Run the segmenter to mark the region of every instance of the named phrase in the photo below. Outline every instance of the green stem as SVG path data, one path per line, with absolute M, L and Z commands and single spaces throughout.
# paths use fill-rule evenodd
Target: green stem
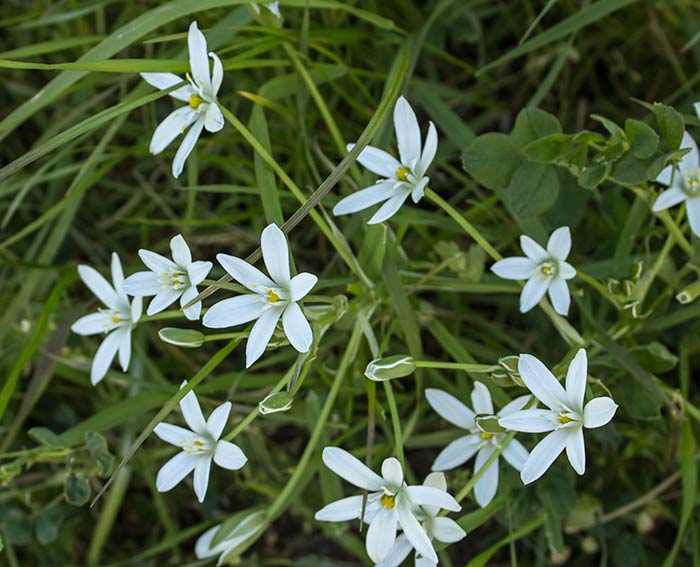
M 416 367 L 425 368 L 459 370 L 463 370 L 467 372 L 483 373 L 487 373 L 499 370 L 504 370 L 499 365 L 489 365 L 470 363 L 444 362 L 434 361 L 414 361 Z
M 403 442 L 400 419 L 394 394 L 390 381 L 384 381 L 383 384 L 390 411 L 395 442 L 395 449 L 397 457 L 400 462 L 403 470 L 405 468 Z

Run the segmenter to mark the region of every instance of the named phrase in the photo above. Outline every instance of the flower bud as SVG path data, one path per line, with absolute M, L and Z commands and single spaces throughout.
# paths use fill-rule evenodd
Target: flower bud
M 292 406 L 294 399 L 292 395 L 288 392 L 277 392 L 269 395 L 259 403 L 259 410 L 262 415 L 285 411 L 289 410 Z
M 700 280 L 691 284 L 684 289 L 676 295 L 676 299 L 682 304 L 686 304 L 690 303 L 696 299 L 700 294 Z
M 406 355 L 394 355 L 387 357 L 373 360 L 368 365 L 365 371 L 365 376 L 371 380 L 376 381 L 385 381 L 410 375 L 415 371 L 416 365 L 413 357 Z
M 158 334 L 161 340 L 167 343 L 188 348 L 195 348 L 200 347 L 203 343 L 205 338 L 204 334 L 198 331 L 189 329 L 172 328 L 168 327 L 160 330 Z

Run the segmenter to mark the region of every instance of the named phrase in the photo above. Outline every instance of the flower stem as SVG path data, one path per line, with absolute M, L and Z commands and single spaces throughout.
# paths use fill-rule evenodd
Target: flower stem
M 400 419 L 394 394 L 390 381 L 384 381 L 383 384 L 390 411 L 395 442 L 395 449 L 397 457 L 400 462 L 403 470 L 405 469 L 404 458 L 403 442 Z
M 490 365 L 470 363 L 447 362 L 431 361 L 416 361 L 415 362 L 416 367 L 425 368 L 459 370 L 463 370 L 467 372 L 483 373 L 487 373 L 502 369 L 502 367 L 495 365 Z

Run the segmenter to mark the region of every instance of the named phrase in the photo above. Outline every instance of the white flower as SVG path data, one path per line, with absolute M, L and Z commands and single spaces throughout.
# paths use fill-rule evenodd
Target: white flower
M 172 167 L 173 176 L 177 178 L 181 173 L 185 162 L 204 128 L 210 132 L 217 132 L 223 128 L 224 120 L 217 101 L 217 95 L 223 79 L 223 66 L 217 55 L 210 51 L 208 55 L 213 59 L 213 72 L 210 71 L 206 40 L 203 34 L 198 30 L 196 20 L 189 26 L 188 43 L 191 74 L 186 75 L 190 83 L 169 93 L 171 97 L 187 103 L 187 105 L 176 109 L 159 124 L 154 133 L 150 145 L 150 153 L 157 154 L 164 150 L 173 140 L 191 126 L 190 130 L 185 136 L 175 156 Z M 156 88 L 164 90 L 182 82 L 183 78 L 171 73 L 141 73 L 142 78 Z
M 92 335 L 108 333 L 98 349 L 93 360 L 90 377 L 93 386 L 103 379 L 118 350 L 119 361 L 123 371 L 127 371 L 131 355 L 131 332 L 141 316 L 142 308 L 142 298 L 135 298 L 131 304 L 123 288 L 124 276 L 119 256 L 113 252 L 111 264 L 113 286 L 92 267 L 82 265 L 78 266 L 79 276 L 93 293 L 107 308 L 80 318 L 71 326 L 71 330 L 80 335 Z
M 371 146 L 365 147 L 358 157 L 358 161 L 368 169 L 383 177 L 377 183 L 342 199 L 336 205 L 333 210 L 334 215 L 347 214 L 363 210 L 385 200 L 385 202 L 367 223 L 376 224 L 388 219 L 396 213 L 410 194 L 415 204 L 421 199 L 429 180 L 425 174 L 435 156 L 437 148 L 437 134 L 434 124 L 430 122 L 425 144 L 422 150 L 420 129 L 415 113 L 406 99 L 402 96 L 397 100 L 394 111 L 394 122 L 400 157 L 400 161 L 385 151 Z M 348 144 L 347 148 L 350 152 L 355 144 Z
M 173 260 L 151 251 L 143 249 L 139 249 L 139 256 L 150 271 L 139 272 L 130 276 L 124 281 L 123 288 L 129 294 L 135 296 L 155 296 L 149 305 L 147 312 L 148 316 L 161 312 L 179 298 L 182 307 L 198 295 L 197 285 L 205 279 L 212 267 L 212 263 L 207 261 L 192 261 L 191 252 L 184 239 L 180 234 L 171 239 L 170 244 Z M 201 310 L 201 302 L 197 302 L 183 311 L 188 320 L 198 320 Z
M 537 433 L 551 431 L 531 452 L 521 471 L 521 478 L 524 483 L 528 484 L 540 478 L 565 448 L 569 461 L 576 472 L 581 476 L 585 471 L 585 450 L 583 428 L 596 428 L 607 424 L 613 417 L 618 407 L 610 397 L 598 397 L 583 405 L 587 379 L 587 357 L 585 349 L 580 349 L 570 364 L 566 376 L 566 391 L 550 371 L 536 358 L 527 354 L 520 354 L 518 369 L 524 383 L 539 401 L 550 409 L 539 408 L 523 410 L 500 419 L 499 424 L 503 427 L 516 431 Z
M 249 335 L 246 347 L 246 366 L 250 367 L 264 352 L 281 317 L 285 335 L 293 347 L 300 352 L 308 352 L 313 340 L 312 330 L 297 302 L 304 298 L 319 280 L 315 275 L 304 272 L 290 278 L 290 268 L 289 247 L 284 233 L 273 223 L 263 230 L 261 237 L 262 256 L 270 278 L 240 258 L 224 254 L 217 254 L 217 260 L 233 278 L 254 293 L 239 296 L 224 300 L 212 306 L 203 317 L 203 324 L 210 328 L 223 328 L 250 322 L 257 319 Z
M 233 528 L 228 521 L 223 524 L 219 524 L 204 532 L 197 540 L 195 544 L 195 554 L 198 559 L 202 559 L 212 557 L 216 555 L 220 555 L 217 565 L 221 565 L 227 557 L 230 551 L 235 553 L 234 549 L 249 540 L 263 524 L 266 517 L 265 511 L 260 510 L 247 513 L 242 513 L 235 516 L 240 519 Z M 225 538 L 217 544 L 212 547 L 212 543 L 218 532 L 223 527 L 227 532 Z
M 263 5 L 268 10 L 276 17 L 280 20 L 283 19 L 279 8 L 279 4 L 278 0 L 273 2 L 269 2 Z M 259 5 L 257 3 L 253 3 L 249 5 L 257 14 L 261 13 Z
M 238 446 L 227 441 L 219 439 L 226 424 L 231 408 L 231 403 L 227 402 L 217 407 L 206 422 L 194 391 L 189 391 L 179 403 L 184 418 L 191 430 L 166 423 L 160 423 L 153 430 L 159 438 L 183 450 L 164 464 L 157 474 L 156 487 L 159 492 L 169 491 L 194 470 L 194 488 L 199 502 L 203 502 L 207 490 L 212 459 L 220 467 L 230 470 L 237 470 L 245 465 L 247 458 Z M 188 383 L 182 382 L 181 389 Z
M 685 201 L 688 220 L 692 231 L 696 236 L 700 236 L 700 155 L 697 145 L 691 136 L 685 131 L 681 145 L 681 148 L 690 150 L 677 165 L 669 165 L 657 177 L 656 182 L 670 187 L 659 195 L 652 208 L 653 212 L 657 213 L 681 203 Z M 700 118 L 700 103 L 695 103 L 696 112 Z
M 445 543 L 453 543 L 461 540 L 466 536 L 466 532 L 452 519 L 438 515 L 439 509 L 433 506 L 424 505 L 417 509 L 417 515 L 421 521 L 421 525 L 430 539 Z M 411 551 L 413 547 L 405 535 L 400 534 L 385 560 L 374 567 L 399 567 Z M 428 475 L 423 484 L 443 491 L 447 491 L 445 476 L 440 472 L 433 472 Z M 435 567 L 438 563 L 416 554 L 415 563 L 416 567 Z
M 426 389 L 426 398 L 434 410 L 447 421 L 469 432 L 466 436 L 460 437 L 445 447 L 437 457 L 431 468 L 436 471 L 450 470 L 464 463 L 476 454 L 474 472 L 479 471 L 495 450 L 501 447 L 505 434 L 490 434 L 481 430 L 475 420 L 476 415 L 494 415 L 494 410 L 490 394 L 485 385 L 477 381 L 471 394 L 474 411 L 448 393 L 438 389 Z M 498 486 L 499 466 L 497 458 L 476 483 L 474 490 L 477 503 L 482 507 L 487 506 L 495 496 Z M 517 470 L 521 470 L 528 456 L 527 450 L 513 438 L 503 450 L 502 454 L 506 461 Z M 520 410 L 527 404 L 532 396 L 526 395 L 514 399 L 498 412 L 497 417 L 504 417 Z
M 490 269 L 501 278 L 513 280 L 527 280 L 520 297 L 520 311 L 524 313 L 532 309 L 541 300 L 547 291 L 556 312 L 567 316 L 570 304 L 570 294 L 566 281 L 576 276 L 576 271 L 566 260 L 571 248 L 571 235 L 568 227 L 560 227 L 552 233 L 548 241 L 546 250 L 528 236 L 522 235 L 520 239 L 521 247 L 527 257 L 509 257 L 495 263 Z
M 437 557 L 429 538 L 416 517 L 416 506 L 426 505 L 458 512 L 461 508 L 455 499 L 445 491 L 431 486 L 406 486 L 401 465 L 396 458 L 388 458 L 383 461 L 381 477 L 345 450 L 333 447 L 325 447 L 322 456 L 325 465 L 342 478 L 354 485 L 371 493 L 367 497 L 364 519 L 369 525 L 366 542 L 367 554 L 376 564 L 386 559 L 396 539 L 398 528 L 402 529 L 406 538 L 419 554 L 437 563 Z M 363 495 L 358 495 L 339 500 L 326 506 L 316 513 L 315 519 L 321 521 L 341 522 L 360 518 L 362 513 Z

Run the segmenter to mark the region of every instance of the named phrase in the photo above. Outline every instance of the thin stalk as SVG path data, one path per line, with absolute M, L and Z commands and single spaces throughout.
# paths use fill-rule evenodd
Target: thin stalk
M 404 458 L 403 440 L 402 435 L 400 419 L 394 394 L 390 381 L 384 381 L 383 384 L 389 407 L 391 417 L 395 443 L 395 451 L 403 469 L 405 469 Z
M 499 370 L 503 370 L 502 366 L 470 363 L 444 362 L 433 361 L 414 361 L 416 367 L 421 368 L 446 369 L 455 370 L 463 370 L 467 372 L 483 373 L 487 373 Z

